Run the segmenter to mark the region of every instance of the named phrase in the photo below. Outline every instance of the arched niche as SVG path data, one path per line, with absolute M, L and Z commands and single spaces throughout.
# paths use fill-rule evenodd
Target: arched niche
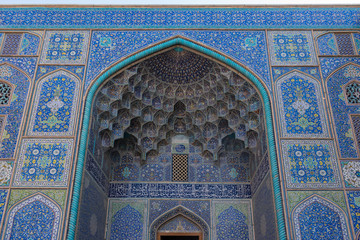
M 252 99 L 251 107 L 256 110 L 256 99 L 262 99 L 266 130 L 266 138 L 268 143 L 271 168 L 277 214 L 279 233 L 281 239 L 286 239 L 285 233 L 284 218 L 282 209 L 279 179 L 277 163 L 275 152 L 275 147 L 270 104 L 268 93 L 261 82 L 251 73 L 235 62 L 211 50 L 179 37 L 177 37 L 133 55 L 112 68 L 95 81 L 88 92 L 85 107 L 83 127 L 79 151 L 79 157 L 78 161 L 74 187 L 73 201 L 71 209 L 71 218 L 69 224 L 69 230 L 68 239 L 74 238 L 81 184 L 82 172 L 84 165 L 85 155 L 88 138 L 88 132 L 91 127 L 90 123 L 95 96 L 104 85 L 107 80 L 114 77 L 120 69 L 128 68 L 135 63 L 152 54 L 167 50 L 169 48 L 184 47 L 198 52 L 202 55 L 213 58 L 238 72 L 250 81 L 245 84 L 254 85 L 253 89 L 257 89 L 259 96 Z M 141 159 L 145 159 L 146 155 L 152 153 L 152 146 L 161 146 L 160 142 L 156 145 L 151 140 L 152 129 L 150 125 L 146 133 L 150 135 L 137 142 L 142 148 L 141 152 L 136 146 L 134 154 Z M 248 139 L 243 146 L 249 146 L 256 147 L 256 142 L 253 141 L 257 136 L 255 131 L 243 132 L 244 128 L 239 125 L 239 131 L 236 137 L 239 138 L 243 137 Z M 184 88 L 179 88 L 175 89 L 171 87 L 165 88 L 161 86 L 155 91 L 180 99 L 184 98 Z M 148 93 L 141 90 L 138 85 L 130 85 L 133 83 L 126 83 L 131 87 L 135 97 L 140 99 L 146 103 L 149 102 Z M 127 101 L 131 96 L 124 96 L 124 105 L 133 104 L 133 110 L 132 114 L 139 117 L 144 113 L 139 106 L 140 103 L 136 101 Z M 180 127 L 175 131 L 182 132 L 183 127 L 187 125 L 187 119 L 184 114 L 181 120 L 176 118 L 176 114 L 182 115 L 181 105 L 179 105 L 180 112 L 175 114 L 173 124 L 174 127 Z M 237 116 L 242 113 L 240 105 L 239 110 L 227 113 L 231 118 L 228 124 L 236 127 L 242 121 Z M 141 125 L 138 118 L 130 119 L 131 132 L 138 132 Z M 161 104 L 154 98 L 155 103 L 154 108 L 162 106 L 164 110 L 170 111 L 174 111 L 170 102 L 165 102 Z M 102 116 L 104 120 L 100 127 L 107 129 L 110 123 L 111 117 L 111 111 Z M 111 143 L 116 135 L 111 136 L 104 130 L 104 143 L 111 148 Z M 204 129 L 207 138 L 211 139 L 214 133 L 212 124 L 208 124 Z M 239 99 L 247 97 L 249 93 L 240 87 L 238 94 Z M 107 99 L 105 97 L 103 102 L 99 102 L 99 107 L 109 110 Z M 214 154 L 208 149 L 203 154 L 208 159 L 213 159 Z M 116 129 L 116 133 L 123 137 L 124 131 L 116 126 L 112 125 L 112 129 Z M 173 132 L 164 129 L 165 139 L 171 139 Z M 216 142 L 212 141 L 205 146 L 213 150 L 216 146 Z M 146 110 L 146 116 L 153 118 L 158 115 Z M 200 95 L 196 102 L 199 106 L 203 106 L 203 99 Z M 117 91 L 113 91 L 107 88 L 108 93 L 116 95 Z M 209 114 L 207 118 L 211 119 L 212 108 L 207 110 Z M 215 86 L 215 89 L 221 91 L 225 87 Z M 192 102 L 185 106 L 191 111 Z M 207 94 L 210 100 L 212 92 L 210 90 Z M 109 107 L 116 109 L 116 102 Z M 123 124 L 128 124 L 129 120 L 125 118 Z M 199 131 L 195 131 L 193 137 L 198 136 Z M 251 119 L 256 126 L 256 119 L 251 118 Z M 194 91 L 195 95 L 197 89 L 195 85 Z M 158 134 L 162 134 L 160 127 Z M 199 149 L 203 148 L 196 144 Z M 235 80 L 233 84 L 237 84 Z

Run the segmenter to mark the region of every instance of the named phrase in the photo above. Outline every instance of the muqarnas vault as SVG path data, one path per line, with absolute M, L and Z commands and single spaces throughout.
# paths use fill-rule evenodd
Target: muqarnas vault
M 359 6 L 250 8 L 232 6 L 227 8 L 203 7 L 60 7 L 19 7 L 3 6 L 0 11 L 0 239 L 64 239 L 149 240 L 330 239 L 360 239 L 360 53 Z

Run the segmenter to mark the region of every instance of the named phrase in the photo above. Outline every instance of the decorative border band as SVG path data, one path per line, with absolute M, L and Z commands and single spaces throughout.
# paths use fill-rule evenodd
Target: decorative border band
M 75 28 L 79 29 L 90 28 L 96 29 L 113 28 L 125 28 L 129 29 L 148 28 L 164 29 L 165 28 L 176 28 L 195 29 L 204 28 L 208 29 L 223 28 L 231 28 L 254 29 L 262 28 L 273 29 L 277 28 L 288 29 L 330 28 L 330 29 L 353 28 L 359 28 L 360 9 L 354 5 L 354 7 L 314 8 L 301 8 L 297 7 L 279 8 L 181 8 L 107 8 L 54 8 L 50 7 L 40 8 L 36 7 L 14 8 L 0 8 L 0 13 L 1 17 L 0 28 L 44 28 L 48 29 Z

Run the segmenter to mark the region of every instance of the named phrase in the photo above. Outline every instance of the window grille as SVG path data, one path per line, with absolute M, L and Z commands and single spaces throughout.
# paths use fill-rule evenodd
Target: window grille
M 6 34 L 5 37 L 3 45 L 1 54 L 4 55 L 16 55 L 18 54 L 20 42 L 22 37 L 22 34 L 14 33 L 10 33 L 12 34 Z
M 178 181 L 183 182 L 188 181 L 188 155 L 182 154 L 175 154 L 173 155 L 172 168 L 172 180 L 174 181 Z
M 346 91 L 346 95 L 348 103 L 353 104 L 355 104 L 360 103 L 360 84 L 356 82 L 354 82 L 346 86 L 345 91 Z
M 351 36 L 350 33 L 337 33 L 339 34 L 335 34 L 338 47 L 339 53 L 341 55 L 354 55 L 354 49 Z
M 6 105 L 10 102 L 11 90 L 11 86 L 8 84 L 4 82 L 0 82 L 0 105 Z

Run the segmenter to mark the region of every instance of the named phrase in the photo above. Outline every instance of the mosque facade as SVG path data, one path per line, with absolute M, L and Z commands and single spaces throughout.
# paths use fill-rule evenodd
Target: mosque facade
M 360 239 L 360 10 L 358 6 L 281 7 L 199 6 L 195 7 L 47 6 L 0 6 L 0 239 L 156 240 L 325 239 Z

